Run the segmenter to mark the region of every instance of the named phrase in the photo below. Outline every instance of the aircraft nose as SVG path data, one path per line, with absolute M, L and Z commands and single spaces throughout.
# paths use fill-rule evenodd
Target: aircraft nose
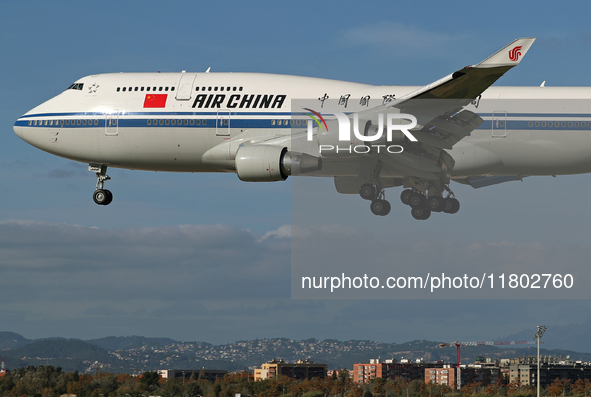
M 18 121 L 14 124 L 13 129 L 16 135 L 20 137 L 21 139 L 25 139 L 23 137 L 23 127 L 19 125 L 19 121 Z

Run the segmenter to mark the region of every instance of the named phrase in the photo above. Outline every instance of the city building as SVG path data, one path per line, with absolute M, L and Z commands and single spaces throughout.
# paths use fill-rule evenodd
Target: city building
M 500 366 L 487 366 L 480 364 L 474 364 L 472 365 L 461 365 L 459 372 L 459 376 L 456 366 L 452 365 L 446 365 L 442 368 L 433 368 L 425 369 L 425 382 L 439 384 L 457 388 L 474 383 L 478 383 L 484 386 L 497 384 L 502 379 Z
M 447 365 L 442 368 L 431 368 L 425 369 L 425 383 L 433 383 L 441 385 L 446 385 L 453 388 L 453 385 L 456 385 L 456 368 L 449 365 Z
M 287 363 L 282 360 L 277 361 L 275 359 L 262 365 L 262 367 L 254 369 L 254 378 L 255 380 L 271 379 L 281 375 L 284 375 L 294 379 L 300 379 L 325 378 L 327 375 L 327 365 L 317 363 L 307 360 L 304 361 L 300 360 L 295 363 Z
M 569 356 L 565 359 L 555 356 L 541 356 L 540 363 L 540 386 L 547 386 L 554 382 L 557 378 L 562 379 L 569 379 L 573 381 L 580 379 L 591 379 L 591 367 L 590 363 L 570 360 Z M 519 382 L 520 385 L 537 385 L 537 356 L 531 356 L 529 357 L 522 357 L 511 360 L 509 366 L 509 382 Z
M 225 370 L 197 369 L 168 369 L 164 370 L 158 370 L 158 375 L 162 378 L 182 379 L 189 380 L 194 373 L 196 378 L 202 378 L 210 381 L 214 381 L 218 378 L 220 378 L 229 373 L 229 371 Z
M 414 363 L 404 360 L 402 362 L 392 359 L 382 361 L 381 359 L 370 359 L 368 363 L 355 363 L 353 369 L 353 381 L 359 383 L 367 383 L 373 379 L 377 378 L 396 379 L 402 379 L 410 381 L 419 379 L 420 380 L 425 379 L 425 368 L 439 368 L 443 367 L 443 362 L 439 361 L 434 363 L 427 363 L 422 360 L 418 360 Z

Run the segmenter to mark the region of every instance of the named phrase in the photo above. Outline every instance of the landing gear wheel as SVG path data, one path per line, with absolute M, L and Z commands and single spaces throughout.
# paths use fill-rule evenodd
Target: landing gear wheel
M 426 207 L 430 210 L 434 212 L 440 212 L 444 210 L 445 206 L 445 200 L 440 196 L 432 196 L 426 199 Z
M 411 213 L 413 217 L 414 218 L 418 220 L 427 220 L 430 216 L 432 211 L 424 207 L 419 207 L 417 208 L 412 208 Z
M 362 185 L 359 191 L 360 196 L 364 199 L 367 200 L 374 200 L 376 197 L 376 190 L 374 186 L 374 185 L 367 183 Z
M 413 195 L 414 191 L 410 189 L 406 189 L 402 191 L 400 197 L 402 203 L 406 205 L 410 205 L 411 196 Z
M 460 208 L 460 204 L 458 200 L 454 198 L 448 198 L 444 200 L 444 205 L 443 212 L 451 214 L 454 214 L 458 212 Z
M 389 202 L 385 200 L 375 200 L 371 202 L 370 208 L 371 210 L 374 215 L 384 216 L 388 214 L 391 210 L 391 206 Z
M 107 205 L 111 203 L 113 198 L 113 197 L 112 193 L 108 190 L 99 189 L 94 192 L 93 197 L 94 202 L 99 205 Z
M 425 201 L 425 196 L 421 194 L 416 192 L 412 192 L 412 194 L 410 197 L 409 205 L 413 208 L 420 208 L 424 207 Z

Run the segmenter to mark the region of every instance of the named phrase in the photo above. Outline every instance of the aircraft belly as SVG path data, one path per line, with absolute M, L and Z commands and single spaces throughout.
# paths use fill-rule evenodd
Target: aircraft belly
M 159 129 L 119 128 L 117 135 L 106 135 L 104 128 L 84 128 L 51 130 L 43 128 L 35 128 L 25 132 L 28 141 L 35 146 L 50 153 L 73 160 L 88 163 L 104 164 L 112 167 L 132 169 L 159 171 L 192 172 L 226 172 L 230 170 L 203 164 L 202 155 L 213 145 L 220 143 L 222 139 L 218 137 L 217 141 L 208 137 L 215 136 L 215 130 L 201 129 L 196 132 L 192 129 Z
M 521 131 L 517 132 L 513 150 L 514 155 L 505 162 L 507 169 L 512 171 L 511 174 L 530 175 L 549 175 L 586 173 L 591 171 L 591 154 L 588 149 L 591 144 L 591 133 L 587 131 L 572 131 L 568 130 L 554 131 Z
M 587 131 L 573 131 L 507 130 L 507 137 L 491 137 L 490 133 L 481 130 L 454 146 L 450 153 L 456 162 L 453 172 L 453 178 L 477 175 L 555 175 L 584 173 L 591 172 L 591 154 L 587 149 L 591 144 L 591 134 Z

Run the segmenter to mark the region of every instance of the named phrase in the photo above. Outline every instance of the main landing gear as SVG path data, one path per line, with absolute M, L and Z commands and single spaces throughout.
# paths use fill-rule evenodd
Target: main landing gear
M 380 216 L 384 216 L 389 214 L 391 207 L 390 203 L 385 199 L 385 190 L 378 184 L 375 185 L 367 183 L 362 185 L 359 191 L 360 196 L 364 199 L 371 201 L 370 208 L 373 214 Z
M 400 198 L 403 204 L 409 205 L 411 208 L 411 215 L 418 220 L 425 220 L 429 218 L 432 212 L 441 212 L 453 214 L 459 211 L 460 205 L 459 201 L 453 197 L 453 193 L 450 192 L 446 198 L 439 196 L 433 196 L 427 197 L 421 193 L 410 189 L 406 189 L 401 194 Z
M 106 174 L 107 166 L 90 164 L 88 169 L 96 173 L 97 180 L 96 189 L 93 195 L 93 199 L 96 204 L 101 205 L 107 205 L 111 203 L 113 198 L 112 193 L 108 190 L 104 189 L 104 183 L 111 178 Z

